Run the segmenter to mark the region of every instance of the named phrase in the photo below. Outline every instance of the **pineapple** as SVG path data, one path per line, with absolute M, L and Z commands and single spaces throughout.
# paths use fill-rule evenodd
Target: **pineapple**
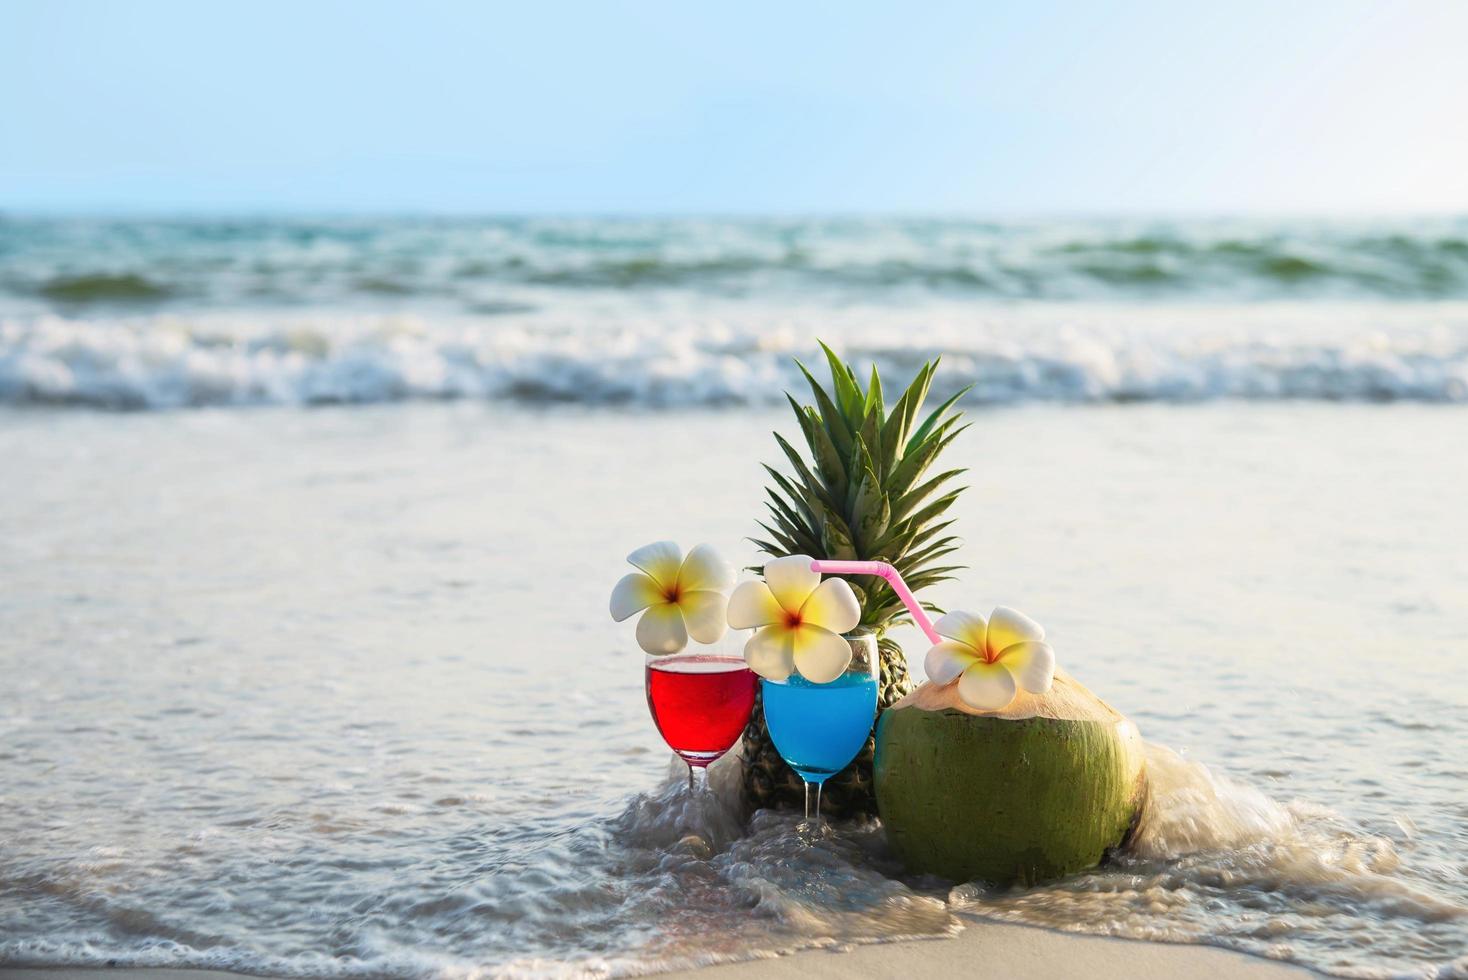
M 959 567 L 939 564 L 959 546 L 943 516 L 961 491 L 947 485 L 964 470 L 949 470 L 923 480 L 939 455 L 967 425 L 950 409 L 968 389 L 964 388 L 918 422 L 938 361 L 926 362 L 889 411 L 884 406 L 882 384 L 875 366 L 865 390 L 853 370 L 822 343 L 831 373 L 831 389 L 823 388 L 803 363 L 796 361 L 809 384 L 815 404 L 806 407 L 787 395 L 802 428 L 806 455 L 777 433 L 775 438 L 794 471 L 791 477 L 765 465 L 774 485 L 767 488 L 771 523 L 759 522 L 769 537 L 753 542 L 771 558 L 799 554 L 831 559 L 884 560 L 895 566 L 913 591 L 951 577 Z M 890 626 L 911 620 L 903 603 L 882 578 L 848 577 L 862 607 L 861 626 L 877 633 L 880 656 L 879 713 L 913 688 L 901 647 L 883 634 Z M 775 752 L 758 703 L 743 737 L 745 797 L 755 807 L 801 806 L 804 798 L 803 782 Z M 825 782 L 822 812 L 837 817 L 876 813 L 872 774 L 874 742 L 872 737 L 849 767 Z

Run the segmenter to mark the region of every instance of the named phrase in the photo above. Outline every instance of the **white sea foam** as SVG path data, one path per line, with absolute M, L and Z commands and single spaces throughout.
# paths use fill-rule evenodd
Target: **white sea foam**
M 1379 923 L 1411 921 L 1419 928 L 1455 929 L 1468 920 L 1468 907 L 1422 879 L 1400 874 L 1402 862 L 1391 840 L 1349 827 L 1327 808 L 1302 802 L 1280 803 L 1256 788 L 1222 776 L 1161 745 L 1146 746 L 1149 795 L 1138 831 L 1110 868 L 1024 891 L 995 893 L 976 883 L 957 886 L 948 897 L 955 908 L 993 918 L 1071 931 L 1164 942 L 1204 942 L 1278 959 L 1298 959 L 1292 940 L 1323 924 L 1348 921 L 1364 943 L 1373 935 L 1385 942 Z M 1392 969 L 1360 966 L 1343 960 L 1322 965 L 1343 976 L 1380 977 L 1399 975 Z
M 803 385 L 791 357 L 813 357 L 818 335 L 852 357 L 900 374 L 931 353 L 944 353 L 943 388 L 973 384 L 972 403 L 1005 404 L 1041 401 L 1081 403 L 1207 401 L 1213 399 L 1468 402 L 1468 307 L 1425 304 L 1369 307 L 1072 308 L 1052 305 L 1037 307 L 924 307 L 912 313 L 721 310 L 707 317 L 688 310 L 662 315 L 599 314 L 593 309 L 503 318 L 221 314 L 110 319 L 68 319 L 49 315 L 0 321 L 0 402 L 157 410 L 212 405 L 303 405 L 435 399 L 479 399 L 663 408 L 779 403 L 783 392 Z

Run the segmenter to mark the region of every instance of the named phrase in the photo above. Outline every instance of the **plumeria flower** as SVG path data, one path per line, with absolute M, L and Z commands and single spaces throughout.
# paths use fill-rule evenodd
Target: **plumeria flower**
M 935 684 L 945 685 L 957 679 L 959 698 L 969 706 L 981 710 L 999 710 L 1008 705 L 1015 695 L 1017 687 L 1033 694 L 1045 693 L 1051 686 L 1055 668 L 1055 652 L 1044 640 L 1044 630 L 1040 625 L 1016 610 L 1001 606 L 994 608 L 988 621 L 976 614 L 953 610 L 934 623 L 935 630 L 947 639 L 931 648 L 925 658 L 925 670 Z
M 756 674 L 771 680 L 785 680 L 795 670 L 812 683 L 828 683 L 843 674 L 852 657 L 851 643 L 840 635 L 857 627 L 862 610 L 850 586 L 838 577 L 821 582 L 821 575 L 811 569 L 811 557 L 800 555 L 773 559 L 763 567 L 764 581 L 750 581 L 740 584 L 729 598 L 728 623 L 735 629 L 760 627 L 745 647 L 745 661 Z
M 628 562 L 642 571 L 625 575 L 615 586 L 610 599 L 610 613 L 618 623 L 645 609 L 636 629 L 637 644 L 649 654 L 661 656 L 677 653 L 685 647 L 690 636 L 700 643 L 714 643 L 723 636 L 727 628 L 725 591 L 734 584 L 735 572 L 712 547 L 700 543 L 685 558 L 674 542 L 661 541 L 639 548 L 628 556 Z

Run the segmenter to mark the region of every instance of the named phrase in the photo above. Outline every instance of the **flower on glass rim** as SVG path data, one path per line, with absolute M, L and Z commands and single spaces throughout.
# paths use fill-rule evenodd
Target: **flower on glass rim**
M 735 572 L 710 545 L 698 544 L 684 557 L 675 542 L 661 541 L 639 548 L 628 556 L 627 561 L 641 571 L 625 575 L 614 587 L 610 600 L 611 617 L 620 623 L 639 611 L 646 610 L 637 625 L 636 636 L 639 646 L 650 655 L 666 656 L 684 649 L 690 636 L 700 643 L 716 643 L 727 629 L 726 609 L 727 601 L 724 591 L 734 584 Z
M 925 670 L 934 684 L 945 685 L 957 679 L 959 696 L 968 706 L 981 710 L 999 710 L 1008 705 L 1015 695 L 1017 687 L 1038 695 L 1050 690 L 1055 668 L 1055 652 L 1044 640 L 1044 629 L 1022 613 L 1000 605 L 994 609 L 988 621 L 976 614 L 953 610 L 934 623 L 935 630 L 947 639 L 931 648 L 925 657 Z
M 795 670 L 812 683 L 828 683 L 843 674 L 852 657 L 851 643 L 840 635 L 855 628 L 860 620 L 860 606 L 849 584 L 838 577 L 821 582 L 821 575 L 811 569 L 812 558 L 799 555 L 773 559 L 763 567 L 764 581 L 750 581 L 740 584 L 731 595 L 728 607 L 729 626 L 738 629 L 760 627 L 745 647 L 745 661 L 756 674 L 771 680 L 785 680 Z

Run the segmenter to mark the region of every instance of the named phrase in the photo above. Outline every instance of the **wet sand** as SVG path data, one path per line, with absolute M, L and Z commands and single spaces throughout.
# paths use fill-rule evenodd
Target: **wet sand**
M 1224 980 L 1231 978 L 1272 978 L 1301 980 L 1318 974 L 1300 967 L 1206 946 L 1159 944 L 1091 936 L 1065 934 L 1032 927 L 968 920 L 964 931 L 955 938 L 912 941 L 849 947 L 844 950 L 809 950 L 782 957 L 669 973 L 665 977 L 710 980 L 835 980 L 847 977 L 990 977 L 1008 980 L 1045 980 L 1068 977 L 1085 977 L 1091 980 L 1167 980 L 1187 976 Z M 69 977 L 65 980 L 91 980 L 95 978 Z

